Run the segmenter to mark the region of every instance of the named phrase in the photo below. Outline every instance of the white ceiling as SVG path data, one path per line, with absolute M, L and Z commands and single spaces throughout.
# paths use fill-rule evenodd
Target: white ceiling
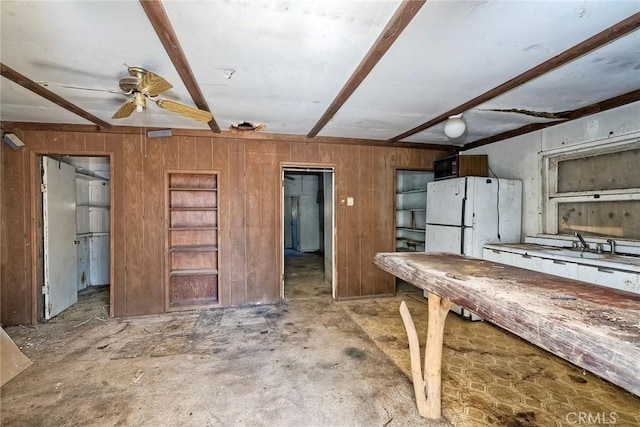
M 164 6 L 207 103 L 221 128 L 243 121 L 266 125 L 265 133 L 307 134 L 333 101 L 401 3 L 397 0 L 271 1 L 163 1 Z M 528 70 L 639 11 L 639 0 L 489 1 L 429 0 L 367 77 L 318 135 L 386 140 L 422 124 Z M 175 85 L 161 96 L 190 105 L 195 105 L 138 1 L 43 1 L 17 2 L 1 1 L 1 63 L 37 82 L 47 82 L 50 90 L 112 125 L 205 129 L 209 126 L 149 105 L 145 113 L 118 120 L 109 118 L 128 98 L 117 94 L 59 87 L 63 86 L 118 90 L 118 79 L 127 75 L 125 64 L 151 69 Z M 460 139 L 452 142 L 444 136 L 441 123 L 404 140 L 410 142 L 461 145 L 545 119 L 515 113 L 486 111 L 493 109 L 521 109 L 540 112 L 557 112 L 581 108 L 640 88 L 640 30 L 620 39 L 464 113 L 469 131 Z M 1 82 L 0 115 L 1 121 L 87 124 L 91 123 L 3 78 Z

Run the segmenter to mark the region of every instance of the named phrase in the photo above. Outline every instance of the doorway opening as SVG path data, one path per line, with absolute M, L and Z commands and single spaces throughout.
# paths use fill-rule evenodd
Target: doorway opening
M 48 321 L 55 319 L 70 321 L 98 318 L 105 320 L 110 316 L 111 256 L 110 232 L 111 217 L 110 157 L 104 156 L 39 155 L 38 160 L 41 196 L 36 198 L 35 216 L 38 223 L 36 239 L 38 243 L 37 272 L 36 286 L 41 296 L 38 301 L 39 320 Z
M 335 297 L 335 233 L 334 194 L 334 171 L 332 167 L 312 166 L 282 166 L 282 243 L 282 283 L 281 298 L 296 299 L 324 297 Z

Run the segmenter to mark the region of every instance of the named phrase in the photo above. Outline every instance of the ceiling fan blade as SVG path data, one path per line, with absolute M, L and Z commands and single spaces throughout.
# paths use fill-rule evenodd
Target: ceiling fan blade
M 107 89 L 103 89 L 86 87 L 82 87 L 70 85 L 61 84 L 61 83 L 46 82 L 36 82 L 40 85 L 44 87 L 55 87 L 72 89 L 79 90 L 90 91 L 110 93 L 114 94 L 127 95 L 127 93 L 125 92 Z
M 161 108 L 165 109 L 195 120 L 206 123 L 212 120 L 213 117 L 211 113 L 209 112 L 185 105 L 174 101 L 163 99 L 159 99 L 155 101 L 157 105 Z
M 117 119 L 129 117 L 136 109 L 136 105 L 135 102 L 131 101 L 126 103 L 122 105 L 118 111 L 112 116 L 112 119 Z
M 142 79 L 138 85 L 137 90 L 147 95 L 152 97 L 157 95 L 174 87 L 166 80 L 162 77 L 152 72 L 147 72 Z

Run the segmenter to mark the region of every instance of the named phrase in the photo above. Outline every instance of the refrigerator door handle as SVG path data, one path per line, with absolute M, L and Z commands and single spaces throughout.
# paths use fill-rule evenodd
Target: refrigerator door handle
M 466 226 L 465 219 L 466 212 L 467 196 L 467 187 L 468 181 L 466 177 L 464 180 L 464 197 L 462 198 L 461 215 L 461 233 L 460 250 L 460 254 L 465 255 L 464 247 L 465 237 L 465 224 Z

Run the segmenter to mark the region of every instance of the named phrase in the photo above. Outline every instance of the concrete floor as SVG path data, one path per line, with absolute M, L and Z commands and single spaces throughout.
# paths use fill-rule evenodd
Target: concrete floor
M 419 292 L 405 285 L 396 297 L 334 303 L 322 282 L 318 256 L 301 254 L 291 260 L 286 278 L 289 295 L 284 303 L 276 305 L 218 309 L 122 319 L 105 319 L 103 309 L 108 297 L 106 289 L 83 291 L 78 304 L 47 324 L 30 327 L 11 327 L 6 330 L 34 364 L 2 388 L 0 422 L 8 426 L 196 425 L 307 426 L 385 426 L 438 425 L 421 419 L 415 408 L 412 385 L 409 379 L 408 345 L 398 310 L 401 299 L 407 301 L 419 331 L 426 330 L 426 305 Z M 445 331 L 443 375 L 443 413 L 449 423 L 458 426 L 499 425 L 512 427 L 586 425 L 578 422 L 582 413 L 600 417 L 597 424 L 640 426 L 640 399 L 485 322 L 468 322 L 449 314 Z

